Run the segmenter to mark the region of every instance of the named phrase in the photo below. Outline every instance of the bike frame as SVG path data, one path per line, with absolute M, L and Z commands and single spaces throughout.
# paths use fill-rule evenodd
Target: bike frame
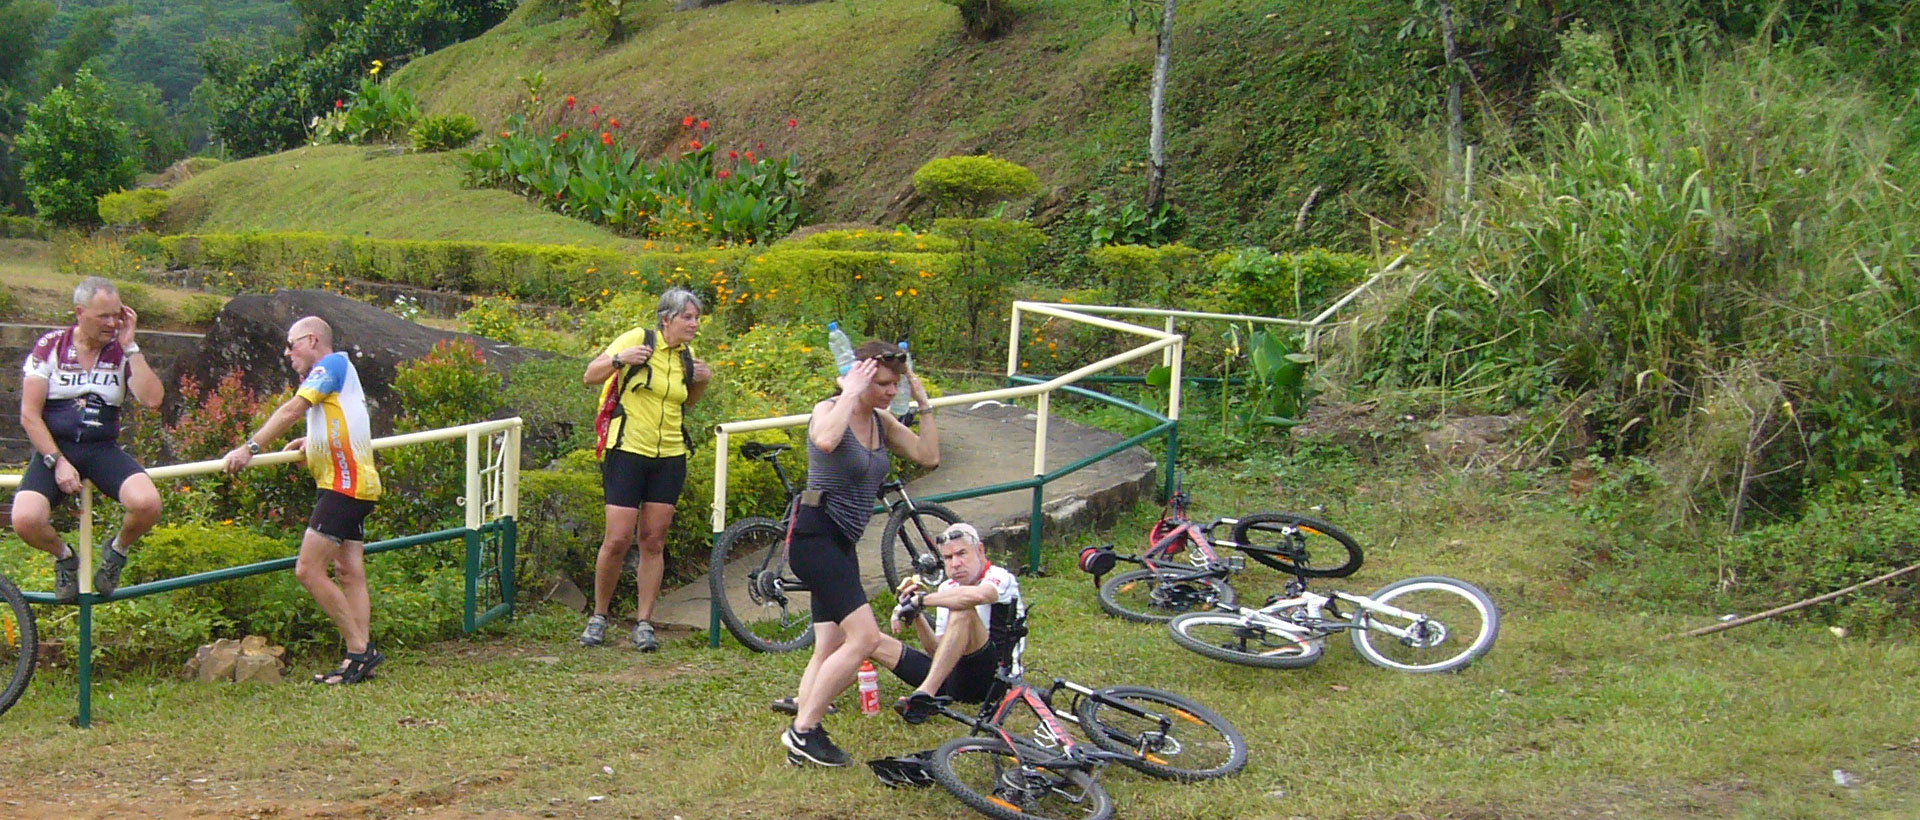
M 1162 735 L 1169 733 L 1172 722 L 1168 716 L 1143 710 L 1129 703 L 1106 697 L 1097 691 L 1065 679 L 1055 678 L 1047 689 L 1043 690 L 1018 678 L 996 673 L 996 677 L 1007 687 L 998 700 L 983 705 L 978 716 L 971 716 L 945 705 L 940 706 L 941 714 L 969 727 L 975 735 L 994 734 L 1020 756 L 1025 748 L 1035 746 L 1045 749 L 1060 749 L 1058 759 L 1037 762 L 1021 759 L 1022 764 L 1050 767 L 1086 768 L 1139 756 L 1108 751 L 1075 741 L 1062 721 L 1081 724 L 1072 711 L 1060 712 L 1051 705 L 1053 697 L 1063 689 L 1072 692 L 1076 698 L 1092 698 L 1106 706 L 1158 722 Z M 1041 721 L 1034 738 L 1016 737 L 1004 728 L 1006 720 L 1015 710 L 1024 705 Z
M 1318 640 L 1339 632 L 1358 630 L 1379 631 L 1403 640 L 1408 639 L 1414 630 L 1429 620 L 1425 616 L 1375 601 L 1367 596 L 1335 591 L 1325 595 L 1309 591 L 1302 586 L 1290 597 L 1278 600 L 1256 609 L 1242 607 L 1238 610 L 1248 626 L 1286 634 L 1298 640 Z M 1411 628 L 1401 628 L 1388 623 L 1370 623 L 1361 616 L 1363 611 L 1411 621 Z M 1358 609 L 1350 616 L 1341 616 L 1337 604 L 1342 602 L 1350 604 Z M 1283 618 L 1281 613 L 1302 608 L 1306 611 L 1303 617 Z

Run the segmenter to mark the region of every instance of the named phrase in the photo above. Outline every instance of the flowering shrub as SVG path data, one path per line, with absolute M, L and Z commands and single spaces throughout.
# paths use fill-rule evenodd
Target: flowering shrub
M 333 110 L 315 118 L 309 124 L 311 144 L 353 144 L 358 145 L 393 141 L 408 133 L 421 116 L 417 102 L 411 92 L 379 82 L 378 75 L 383 67 L 381 61 L 374 59 L 366 77 L 361 78 L 358 89 L 349 92 L 346 99 L 335 100 Z
M 681 120 L 685 138 L 680 155 L 649 161 L 627 146 L 622 122 L 590 105 L 582 113 L 575 97 L 567 96 L 558 114 L 535 121 L 515 114 L 490 145 L 464 155 L 470 184 L 513 189 L 559 212 L 629 234 L 695 241 L 765 242 L 782 236 L 800 224 L 805 186 L 791 154 L 776 159 L 736 148 L 721 155 L 719 145 L 709 141 L 710 122 L 689 116 Z

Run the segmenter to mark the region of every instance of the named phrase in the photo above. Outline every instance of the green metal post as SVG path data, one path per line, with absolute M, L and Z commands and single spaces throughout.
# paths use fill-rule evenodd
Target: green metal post
M 1040 556 L 1042 533 L 1044 484 L 1037 484 L 1033 489 L 1029 541 L 1028 575 L 1040 576 Z
M 720 647 L 721 640 L 720 636 L 721 626 L 718 600 L 710 600 L 709 648 L 716 649 Z M 714 538 L 716 548 L 720 534 L 715 533 Z M 721 568 L 710 568 L 710 572 L 719 570 Z
M 78 627 L 79 635 L 79 676 L 78 713 L 75 724 L 80 728 L 90 728 L 91 720 L 91 657 L 92 647 L 91 624 L 92 594 L 80 596 Z
M 1178 426 L 1177 422 L 1167 431 L 1166 462 L 1162 498 L 1163 502 L 1173 497 L 1177 469 L 1178 447 Z
M 471 634 L 477 629 L 476 618 L 478 602 L 478 578 L 480 570 L 480 532 L 473 530 L 468 530 L 463 539 L 465 547 L 465 603 L 463 615 L 463 631 Z
M 512 616 L 517 598 L 516 554 L 517 540 L 517 522 L 511 517 L 500 519 L 503 526 L 500 561 L 500 586 L 509 617 Z

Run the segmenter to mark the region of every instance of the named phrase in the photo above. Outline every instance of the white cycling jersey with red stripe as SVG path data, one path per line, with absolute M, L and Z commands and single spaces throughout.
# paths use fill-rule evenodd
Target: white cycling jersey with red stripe
M 76 328 L 70 327 L 45 333 L 29 352 L 23 367 L 23 379 L 38 379 L 47 382 L 47 394 L 42 416 L 54 438 L 64 441 L 110 441 L 118 439 L 118 410 L 126 396 L 130 369 L 128 359 L 117 339 L 102 347 L 92 365 L 84 365 L 75 342 Z

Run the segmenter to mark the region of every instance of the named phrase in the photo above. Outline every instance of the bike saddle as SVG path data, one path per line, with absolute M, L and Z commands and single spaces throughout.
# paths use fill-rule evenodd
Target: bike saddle
M 785 444 L 767 444 L 753 441 L 749 441 L 741 445 L 740 449 L 742 456 L 751 459 L 759 459 L 780 453 L 791 449 L 791 445 Z

